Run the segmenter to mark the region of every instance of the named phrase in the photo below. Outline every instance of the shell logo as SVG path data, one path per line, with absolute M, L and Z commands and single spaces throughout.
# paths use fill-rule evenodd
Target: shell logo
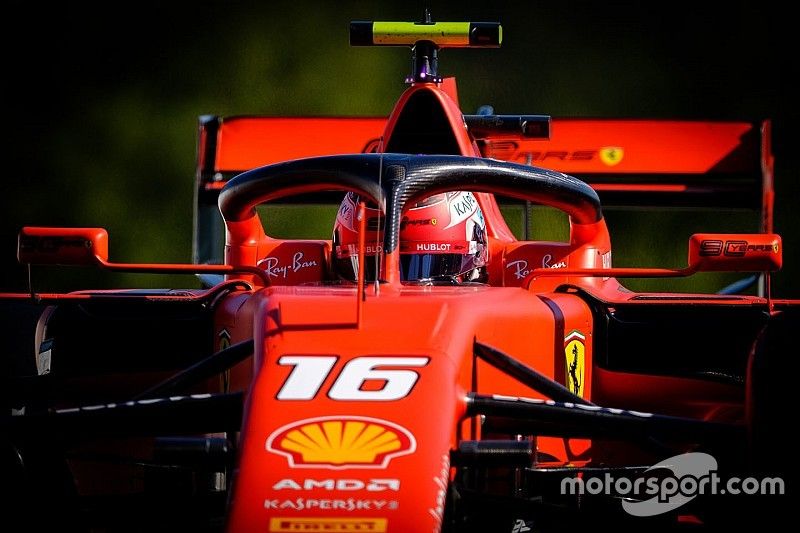
M 374 418 L 357 416 L 328 416 L 301 420 L 281 427 L 271 433 L 266 442 L 266 450 L 287 457 L 290 468 L 325 468 L 336 469 L 359 468 L 386 468 L 390 461 L 396 457 L 413 453 L 416 449 L 415 437 L 406 429 L 394 423 Z

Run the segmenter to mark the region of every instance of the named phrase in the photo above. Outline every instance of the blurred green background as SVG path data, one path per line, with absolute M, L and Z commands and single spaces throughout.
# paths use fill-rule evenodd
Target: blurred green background
M 368 1 L 296 2 L 118 2 L 95 8 L 81 3 L 43 4 L 11 1 L 4 17 L 8 31 L 3 33 L 5 174 L 0 199 L 0 290 L 25 290 L 27 274 L 15 261 L 16 234 L 22 225 L 97 226 L 108 228 L 112 261 L 191 262 L 192 215 L 197 117 L 204 114 L 327 115 L 387 116 L 403 88 L 411 54 L 406 48 L 349 48 L 349 20 L 418 20 L 428 5 L 435 20 L 497 20 L 505 27 L 501 50 L 446 50 L 440 53 L 440 74 L 457 76 L 462 109 L 471 114 L 482 104 L 492 104 L 498 113 L 543 113 L 560 116 L 773 120 L 776 163 L 776 231 L 784 236 L 784 270 L 773 277 L 776 295 L 799 298 L 800 222 L 794 203 L 800 196 L 793 143 L 797 110 L 795 78 L 798 68 L 789 15 L 770 2 L 584 2 L 543 0 L 535 2 Z M 757 219 L 727 212 L 671 213 L 650 210 L 631 213 L 609 212 L 615 266 L 684 266 L 688 236 L 694 231 L 755 231 Z M 193 277 L 110 275 L 88 269 L 38 267 L 33 276 L 38 290 L 123 286 L 197 286 Z M 731 278 L 704 275 L 690 281 L 672 280 L 658 285 L 666 290 L 715 290 Z M 563 223 L 544 213 L 533 220 L 546 239 L 564 233 Z M 645 282 L 630 280 L 631 289 L 654 289 Z

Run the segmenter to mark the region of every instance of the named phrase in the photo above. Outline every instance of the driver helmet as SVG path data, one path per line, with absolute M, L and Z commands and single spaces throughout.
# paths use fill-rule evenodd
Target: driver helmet
M 471 192 L 455 191 L 433 195 L 417 203 L 407 210 L 401 219 L 399 241 L 401 280 L 409 282 L 441 282 L 454 284 L 466 282 L 487 282 L 488 247 L 484 217 L 477 200 Z M 357 213 L 360 197 L 352 192 L 346 195 L 339 208 L 333 230 L 333 251 L 332 270 L 338 278 L 355 282 L 357 278 L 358 258 L 358 228 Z M 384 217 L 374 205 L 368 202 L 366 208 L 365 280 L 374 281 L 379 268 L 375 260 L 382 255 Z

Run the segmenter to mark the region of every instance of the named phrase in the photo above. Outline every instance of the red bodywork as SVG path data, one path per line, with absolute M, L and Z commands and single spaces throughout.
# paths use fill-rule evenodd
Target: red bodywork
M 705 253 L 722 236 L 696 235 L 687 270 L 612 268 L 610 236 L 604 220 L 556 196 L 546 202 L 571 214 L 570 242 L 518 241 L 502 217 L 495 194 L 483 187 L 477 194 L 490 238 L 489 281 L 486 285 L 446 286 L 404 284 L 400 279 L 398 249 L 386 253 L 380 287 L 367 283 L 362 295 L 356 285 L 330 283 L 331 241 L 279 239 L 265 234 L 260 217 L 248 207 L 286 194 L 346 190 L 346 186 L 290 184 L 285 191 L 266 191 L 247 199 L 239 217 L 225 220 L 225 265 L 115 265 L 98 251 L 97 264 L 110 269 L 142 271 L 189 271 L 224 274 L 239 285 L 212 298 L 195 294 L 128 296 L 158 303 L 206 300 L 212 314 L 213 352 L 253 339 L 253 355 L 211 380 L 196 393 L 243 393 L 245 400 L 226 514 L 227 531 L 437 531 L 442 527 L 450 487 L 458 476 L 450 456 L 466 441 L 501 439 L 531 442 L 531 468 L 602 465 L 648 464 L 660 459 L 613 443 L 527 431 L 513 432 L 470 411 L 471 394 L 502 399 L 549 397 L 476 355 L 476 342 L 497 349 L 560 385 L 575 396 L 598 405 L 746 426 L 745 390 L 742 384 L 665 371 L 670 361 L 629 363 L 636 351 L 659 353 L 657 344 L 670 341 L 671 329 L 658 338 L 658 321 L 631 332 L 639 346 L 619 350 L 620 335 L 608 326 L 621 310 L 635 316 L 650 309 L 679 321 L 683 308 L 757 316 L 766 324 L 774 310 L 762 296 L 638 294 L 625 289 L 618 277 L 687 275 L 699 270 L 772 270 L 780 268 L 781 241 L 776 235 L 724 236 L 734 257 L 719 259 Z M 418 83 L 406 89 L 387 121 L 380 119 L 294 119 L 249 117 L 225 120 L 215 132 L 201 130 L 199 169 L 223 176 L 286 160 L 341 153 L 392 152 L 409 134 L 428 135 L 424 125 L 409 131 L 408 121 L 424 121 L 413 108 L 423 100 L 447 127 L 442 135 L 459 156 L 493 158 L 588 175 L 595 190 L 649 194 L 703 192 L 716 171 L 725 172 L 738 162 L 730 157 L 753 131 L 751 123 L 554 120 L 551 140 L 474 139 L 465 126 L 452 80 L 442 84 Z M 122 293 L 82 292 L 70 298 L 119 304 Z M 742 353 L 750 353 L 762 324 L 743 334 Z M 213 193 L 229 188 L 226 179 L 199 182 L 202 190 Z M 772 197 L 771 182 L 758 203 L 768 210 Z M 632 179 L 611 183 L 601 178 L 612 174 L 630 175 Z M 92 394 L 64 394 L 61 406 Z M 56 302 L 71 296 L 35 295 L 42 302 Z M 674 449 L 688 451 L 696 444 L 691 439 Z M 656 172 L 666 179 L 640 181 Z M 629 358 L 619 363 L 617 350 Z
M 372 531 L 430 531 L 440 527 L 446 486 L 450 478 L 449 456 L 463 438 L 481 439 L 481 426 L 465 416 L 467 392 L 534 398 L 544 397 L 472 355 L 475 340 L 508 353 L 595 403 L 709 420 L 743 421 L 743 396 L 736 387 L 661 376 L 635 376 L 596 369 L 593 363 L 593 315 L 586 300 L 574 294 L 552 291 L 570 283 L 615 302 L 631 300 L 614 277 L 567 276 L 568 270 L 610 268 L 610 238 L 604 222 L 572 225 L 570 243 L 521 242 L 512 236 L 491 194 L 478 194 L 491 240 L 489 287 L 423 287 L 402 285 L 396 268 L 398 255 L 388 255 L 379 294 L 369 287 L 358 320 L 355 287 L 296 286 L 309 281 L 324 281 L 330 243 L 286 243 L 265 236 L 258 216 L 228 225 L 226 263 L 252 264 L 271 256 L 286 266 L 298 252 L 315 263 L 278 280 L 284 287 L 264 288 L 247 297 L 233 297 L 218 307 L 216 323 L 231 334 L 231 343 L 256 335 L 256 358 L 233 371 L 230 387 L 248 391 L 239 467 L 234 485 L 229 525 L 231 531 L 248 531 L 268 524 L 270 532 L 341 527 L 350 522 Z M 696 173 L 700 176 L 721 160 L 750 126 L 746 124 L 694 124 L 623 121 L 606 123 L 620 146 L 635 144 L 643 135 L 657 133 L 654 143 L 667 144 L 683 156 L 666 164 L 661 158 L 633 152 L 614 171 Z M 377 120 L 341 121 L 314 119 L 293 122 L 304 132 L 327 133 L 298 152 L 287 142 L 286 156 L 310 156 L 310 151 L 341 148 L 350 137 L 381 140 L 387 146 L 408 102 L 423 92 L 433 97 L 447 119 L 461 155 L 479 157 L 483 155 L 464 127 L 460 110 L 448 92 L 433 84 L 415 84 L 404 93 L 381 133 Z M 571 146 L 593 147 L 609 140 L 604 131 L 596 131 L 577 121 L 555 122 L 551 142 L 485 142 L 484 155 L 539 164 L 566 171 L 605 172 L 609 168 L 589 149 L 575 156 Z M 281 144 L 271 144 L 271 132 L 287 133 L 280 123 L 245 118 L 222 124 L 217 160 L 218 170 L 245 168 L 284 159 Z M 356 454 L 352 439 L 340 433 L 356 419 L 393 435 L 394 453 L 361 463 L 348 457 Z M 588 440 L 538 437 L 536 452 L 559 464 L 585 464 L 597 457 Z M 566 270 L 543 277 L 520 275 L 519 264 L 546 265 L 545 257 Z M 569 343 L 581 346 L 583 382 L 570 381 Z M 302 398 L 280 396 L 299 377 L 319 378 Z M 318 463 L 287 452 L 292 441 L 296 450 L 326 449 Z M 235 140 L 245 135 L 259 136 L 274 152 Z M 370 396 L 369 391 L 390 392 L 395 379 L 404 384 L 414 384 L 391 394 Z M 767 307 L 762 298 L 736 300 L 736 305 Z M 295 428 L 295 441 L 284 438 L 288 427 Z M 600 457 L 625 462 L 603 449 Z M 695 140 L 708 136 L 700 150 Z M 641 187 L 654 189 L 668 185 L 650 184 Z M 351 394 L 332 394 L 343 387 Z M 360 367 L 363 374 L 348 371 Z

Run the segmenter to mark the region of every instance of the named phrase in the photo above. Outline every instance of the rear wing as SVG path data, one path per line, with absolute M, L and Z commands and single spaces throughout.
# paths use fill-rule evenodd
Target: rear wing
M 217 202 L 221 190 L 230 179 L 240 173 L 257 167 L 288 160 L 327 155 L 376 151 L 386 123 L 386 118 L 317 117 L 274 117 L 240 116 L 233 117 L 201 116 L 199 120 L 196 179 L 193 250 L 193 261 L 197 263 L 224 263 L 223 250 L 225 230 Z M 342 197 L 339 193 L 333 201 L 338 204 Z
M 760 232 L 773 232 L 773 161 L 770 142 L 770 122 L 585 119 L 555 118 L 549 123 L 549 138 L 531 137 L 499 130 L 495 133 L 482 131 L 476 140 L 483 156 L 552 169 L 576 176 L 591 185 L 598 193 L 604 206 L 619 207 L 672 207 L 745 209 L 760 213 Z M 203 116 L 199 121 L 193 259 L 199 263 L 221 263 L 224 229 L 217 205 L 218 192 L 232 176 L 256 167 L 292 159 L 325 155 L 378 151 L 386 120 L 382 117 L 270 117 L 248 116 L 231 117 Z
M 554 119 L 549 140 L 487 139 L 478 143 L 484 156 L 554 169 L 578 177 L 592 186 L 599 194 L 605 206 L 659 206 L 764 209 L 766 192 L 772 190 L 772 157 L 770 151 L 770 123 L 651 120 Z M 770 232 L 771 214 L 769 209 L 767 220 L 763 220 L 762 229 Z

